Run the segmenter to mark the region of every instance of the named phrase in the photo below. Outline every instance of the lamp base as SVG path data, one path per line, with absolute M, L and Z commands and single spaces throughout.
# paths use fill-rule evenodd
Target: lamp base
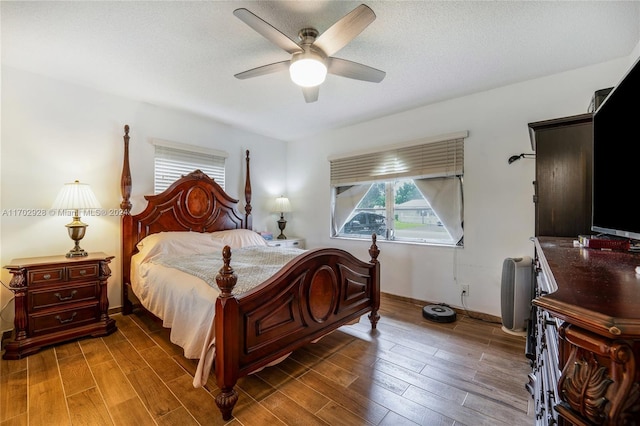
M 88 256 L 88 252 L 87 252 L 83 249 L 77 246 L 64 255 L 68 258 L 81 257 Z
M 75 246 L 64 257 L 70 258 L 79 257 L 83 257 L 89 254 L 79 246 L 79 242 L 84 236 L 86 232 L 86 228 L 88 225 L 81 222 L 79 216 L 74 216 L 74 220 L 70 223 L 66 225 L 70 238 L 75 242 Z
M 284 230 L 286 226 L 287 221 L 284 218 L 282 214 L 281 213 L 281 218 L 277 221 L 279 229 L 280 229 L 280 235 L 278 235 L 277 239 L 287 239 L 287 238 L 283 233 Z

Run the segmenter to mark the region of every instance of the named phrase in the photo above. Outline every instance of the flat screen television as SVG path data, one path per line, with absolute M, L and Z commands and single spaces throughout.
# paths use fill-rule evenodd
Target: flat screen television
M 640 212 L 635 208 L 639 205 L 640 189 L 638 184 L 640 180 L 640 58 L 635 63 L 595 111 L 593 118 L 593 132 L 592 231 L 603 234 L 636 240 L 640 240 Z

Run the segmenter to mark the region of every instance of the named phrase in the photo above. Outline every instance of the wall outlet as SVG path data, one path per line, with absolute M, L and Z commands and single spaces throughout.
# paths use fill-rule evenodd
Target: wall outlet
M 469 296 L 469 285 L 467 284 L 463 284 L 465 285 L 461 285 L 461 294 L 464 296 Z

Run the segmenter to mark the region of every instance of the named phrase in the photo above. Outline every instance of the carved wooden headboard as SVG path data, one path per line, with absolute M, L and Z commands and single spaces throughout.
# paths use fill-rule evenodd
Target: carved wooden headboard
M 244 215 L 238 210 L 239 201 L 229 195 L 210 177 L 198 170 L 180 178 L 162 193 L 155 195 L 146 195 L 147 206 L 140 214 L 130 215 L 132 205 L 130 200 L 132 183 L 129 162 L 129 126 L 126 124 L 124 138 L 124 157 L 121 181 L 122 198 L 121 207 L 124 213 L 122 217 L 122 266 L 123 288 L 130 284 L 130 274 L 131 258 L 137 251 L 136 244 L 149 234 L 167 231 L 180 231 L 211 232 L 232 229 L 252 229 L 251 210 L 251 190 L 249 160 L 249 149 L 246 152 L 245 202 Z

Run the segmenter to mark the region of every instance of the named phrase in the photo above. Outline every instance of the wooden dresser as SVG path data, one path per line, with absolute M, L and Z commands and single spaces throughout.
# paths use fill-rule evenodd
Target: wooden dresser
M 17 359 L 38 351 L 45 346 L 84 336 L 103 336 L 116 331 L 115 321 L 108 316 L 107 280 L 111 274 L 109 264 L 113 256 L 109 256 L 104 253 L 91 253 L 86 257 L 66 258 L 64 255 L 18 259 L 13 260 L 11 264 L 4 267 L 9 270 L 12 276 L 9 286 L 15 297 L 15 313 L 13 336 L 5 344 L 4 359 Z
M 530 386 L 535 400 L 536 424 L 553 425 L 640 425 L 640 274 L 636 274 L 635 268 L 640 265 L 640 254 L 575 247 L 572 239 L 556 237 L 537 237 L 535 241 L 536 296 L 534 300 L 536 351 L 533 371 L 530 377 Z

